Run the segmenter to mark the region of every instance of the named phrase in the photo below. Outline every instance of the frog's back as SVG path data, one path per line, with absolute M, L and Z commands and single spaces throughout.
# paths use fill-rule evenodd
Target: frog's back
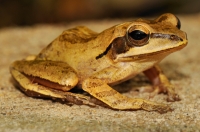
M 84 26 L 80 26 L 73 28 L 63 31 L 63 33 L 40 52 L 36 59 L 41 60 L 48 60 L 59 61 L 63 61 L 67 60 L 65 58 L 70 56 L 73 57 L 74 52 L 78 50 L 76 49 L 82 50 L 86 50 L 83 48 L 87 47 L 86 44 L 93 39 L 94 39 L 97 37 L 98 33 L 95 32 Z M 81 45 L 85 45 L 86 46 L 81 46 Z

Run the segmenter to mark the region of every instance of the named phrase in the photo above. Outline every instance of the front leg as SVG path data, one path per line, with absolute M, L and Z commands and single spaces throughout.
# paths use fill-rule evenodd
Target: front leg
M 108 85 L 103 80 L 95 78 L 90 78 L 83 81 L 82 86 L 83 90 L 87 92 L 99 100 L 100 100 L 109 106 L 114 109 L 123 110 L 136 110 L 141 109 L 149 111 L 157 111 L 160 113 L 164 113 L 168 111 L 171 111 L 171 109 L 168 105 L 160 104 L 149 101 L 142 99 L 135 99 L 124 96 L 113 89 Z
M 149 79 L 152 83 L 154 88 L 154 90 L 153 94 L 162 93 L 167 93 L 168 95 L 168 99 L 166 100 L 171 102 L 175 101 L 179 101 L 180 100 L 179 96 L 175 93 L 175 88 L 169 81 L 162 71 L 158 65 L 156 66 L 155 66 L 145 71 L 144 72 L 144 73 Z

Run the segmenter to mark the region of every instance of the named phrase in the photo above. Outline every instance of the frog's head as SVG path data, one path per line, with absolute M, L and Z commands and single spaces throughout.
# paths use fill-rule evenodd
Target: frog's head
M 187 45 L 187 40 L 186 33 L 180 30 L 181 25 L 179 19 L 175 16 L 171 14 L 167 13 L 162 15 L 156 19 L 154 20 L 149 20 L 139 19 L 130 23 L 126 24 L 119 25 L 117 29 L 119 32 L 119 28 L 121 28 L 120 35 L 114 39 L 113 40 L 111 46 L 112 55 L 114 59 L 114 61 L 127 61 L 142 60 L 146 59 L 155 58 L 161 59 L 169 54 L 182 48 Z

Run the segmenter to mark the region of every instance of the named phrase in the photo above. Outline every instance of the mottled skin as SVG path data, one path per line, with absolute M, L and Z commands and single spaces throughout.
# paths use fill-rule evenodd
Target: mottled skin
M 140 19 L 130 22 L 126 22 L 107 29 L 100 33 L 97 33 L 83 26 L 70 29 L 65 31 L 36 56 L 29 57 L 20 61 L 16 61 L 11 65 L 10 70 L 13 77 L 21 88 L 27 95 L 35 97 L 44 97 L 57 98 L 78 104 L 86 104 L 93 105 L 95 102 L 90 97 L 66 91 L 68 91 L 76 86 L 87 92 L 101 102 L 102 102 L 114 109 L 125 110 L 136 110 L 141 109 L 149 111 L 157 111 L 163 113 L 172 110 L 169 106 L 164 104 L 160 104 L 142 99 L 135 99 L 124 96 L 114 90 L 111 86 L 129 79 L 142 72 L 150 79 L 155 89 L 154 94 L 163 92 L 168 94 L 168 101 L 175 101 L 180 100 L 173 87 L 159 68 L 158 63 L 169 54 L 178 50 L 186 46 L 187 42 L 186 34 L 180 30 L 180 22 L 176 16 L 169 14 L 164 14 L 154 20 L 148 20 Z

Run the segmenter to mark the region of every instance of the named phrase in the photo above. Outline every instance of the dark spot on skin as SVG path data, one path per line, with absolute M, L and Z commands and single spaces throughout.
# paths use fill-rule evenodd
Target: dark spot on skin
M 178 17 L 174 15 L 168 15 L 170 16 L 166 15 L 162 15 L 157 21 L 157 22 L 161 22 L 164 21 L 169 22 L 174 26 L 176 26 L 179 30 L 181 27 L 181 23 Z
M 100 98 L 112 96 L 116 94 L 118 92 L 111 90 L 107 91 L 104 91 L 96 93 L 96 96 L 100 97 Z
M 56 52 L 58 57 L 60 56 L 60 51 L 58 51 Z
M 113 102 L 112 102 L 111 106 L 113 107 L 117 105 L 122 104 L 126 102 L 125 100 L 118 99 L 116 100 Z
M 149 24 L 153 24 L 158 23 L 154 20 L 149 20 Z
M 42 58 L 43 59 L 47 57 L 43 54 L 41 53 L 40 53 L 39 53 L 37 57 L 38 58 Z
M 167 16 L 163 16 L 159 18 L 158 22 L 161 22 L 167 20 L 169 18 Z
M 96 59 L 100 59 L 101 58 L 108 53 L 108 52 L 111 48 L 111 44 L 110 44 L 103 53 L 99 54 L 96 58 Z
M 95 39 L 97 37 L 95 36 L 82 36 L 79 34 L 71 33 L 67 33 L 69 34 L 65 34 L 61 36 L 60 35 L 59 41 L 64 42 L 69 42 L 71 44 L 81 43 L 85 43 L 91 40 L 91 39 Z
M 115 39 L 114 39 L 112 43 L 107 47 L 105 51 L 97 56 L 96 59 L 102 58 L 103 56 L 107 54 L 110 49 L 112 49 L 112 53 L 114 57 L 117 53 L 118 54 L 125 53 L 129 48 L 126 43 L 126 39 L 123 37 L 119 37 Z
M 91 40 L 96 38 L 97 37 L 97 33 L 96 33 L 89 29 L 85 27 L 78 27 L 70 29 L 69 29 L 63 32 L 61 36 L 60 34 L 59 41 L 62 42 L 69 42 L 70 44 L 74 44 L 78 43 L 82 44 L 86 43 Z
M 113 53 L 120 54 L 121 53 L 125 53 L 129 48 L 126 43 L 126 39 L 123 37 L 118 37 L 120 38 L 116 38 L 112 43 L 112 45 Z

